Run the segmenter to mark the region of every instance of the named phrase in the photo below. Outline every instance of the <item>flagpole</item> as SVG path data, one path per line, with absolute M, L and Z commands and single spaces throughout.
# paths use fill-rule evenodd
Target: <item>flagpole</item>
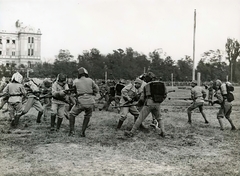
M 195 80 L 195 40 L 196 26 L 196 9 L 194 9 L 194 26 L 193 41 L 193 65 L 192 76 L 192 80 Z

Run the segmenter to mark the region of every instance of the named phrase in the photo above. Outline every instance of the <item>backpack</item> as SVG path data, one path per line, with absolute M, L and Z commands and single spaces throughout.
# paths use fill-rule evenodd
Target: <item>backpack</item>
M 166 97 L 165 88 L 165 86 L 163 82 L 162 82 L 156 81 L 158 82 L 152 82 L 149 84 L 150 86 L 151 97 L 152 97 L 154 102 L 157 103 L 162 103 Z
M 228 102 L 232 102 L 234 100 L 234 96 L 232 92 L 234 91 L 234 85 L 233 87 L 232 83 L 228 82 L 226 82 L 227 96 L 227 98 Z

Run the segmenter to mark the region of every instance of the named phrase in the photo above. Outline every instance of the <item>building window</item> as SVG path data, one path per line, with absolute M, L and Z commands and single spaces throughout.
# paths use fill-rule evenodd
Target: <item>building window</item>
M 11 55 L 9 53 L 9 49 L 6 49 L 6 55 Z
M 2 39 L 0 39 L 0 44 L 2 44 Z
M 35 55 L 34 54 L 34 50 L 32 48 L 31 50 L 31 56 Z
M 28 49 L 28 56 L 30 56 L 31 49 Z
M 10 43 L 10 41 L 11 40 L 7 39 L 7 43 Z
M 12 56 L 15 56 L 15 51 L 13 51 L 12 54 Z
M 28 43 L 31 43 L 31 39 L 32 38 L 28 37 Z
M 15 44 L 15 40 L 12 40 L 12 44 Z
M 0 55 L 2 55 L 2 51 L 0 51 Z
M 34 43 L 34 37 L 32 37 L 32 43 Z

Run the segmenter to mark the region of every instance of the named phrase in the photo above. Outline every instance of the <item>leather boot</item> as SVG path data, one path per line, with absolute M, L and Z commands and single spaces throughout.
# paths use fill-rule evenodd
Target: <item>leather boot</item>
M 119 121 L 117 127 L 117 129 L 120 129 L 124 121 L 120 120 Z
M 231 126 L 231 130 L 236 130 L 236 128 L 232 121 L 233 120 L 229 118 L 226 120 L 228 120 Z
M 56 131 L 59 131 L 61 125 L 63 120 L 63 118 L 59 118 L 58 116 L 57 123 Z
M 14 119 L 11 124 L 15 127 L 18 125 L 20 118 L 23 114 L 23 112 L 20 113 L 15 115 Z
M 189 111 L 187 112 L 188 116 L 188 123 L 191 124 L 192 124 L 191 115 L 191 111 Z
M 220 118 L 218 118 L 219 123 L 220 125 L 220 129 L 223 130 L 224 130 L 223 125 L 222 119 Z
M 74 136 L 75 134 L 74 128 L 75 122 L 75 117 L 71 115 L 69 117 L 69 128 L 70 126 L 69 136 Z
M 82 130 L 81 137 L 85 137 L 85 131 L 87 127 L 90 120 L 90 118 L 88 118 L 84 117 L 82 128 Z
M 51 129 L 49 130 L 54 131 L 55 122 L 56 118 L 56 115 L 53 115 L 52 113 L 51 118 Z
M 165 137 L 166 135 L 164 125 L 164 123 L 162 119 L 159 119 L 158 122 L 158 126 L 160 129 L 161 130 L 159 134 L 161 137 Z
M 39 123 L 41 123 L 41 118 L 43 114 L 44 113 L 39 111 L 38 114 L 36 122 Z

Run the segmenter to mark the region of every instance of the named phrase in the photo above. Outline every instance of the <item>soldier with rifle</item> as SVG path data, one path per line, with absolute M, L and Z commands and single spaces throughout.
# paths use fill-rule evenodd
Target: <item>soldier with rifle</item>
M 61 73 L 59 74 L 58 75 L 56 80 L 52 85 L 52 94 L 51 117 L 51 129 L 49 130 L 53 131 L 55 130 L 55 126 L 56 116 L 57 118 L 56 131 L 59 131 L 61 125 L 64 117 L 65 117 L 65 106 L 67 102 L 66 101 L 66 95 L 69 94 L 69 88 L 67 82 L 67 77 L 65 74 Z
M 132 131 L 125 131 L 124 135 L 128 136 L 129 137 L 133 137 L 139 127 L 149 114 L 150 113 L 152 113 L 154 117 L 157 121 L 158 122 L 158 126 L 161 130 L 159 135 L 163 137 L 165 136 L 165 131 L 164 126 L 163 119 L 160 113 L 160 104 L 164 101 L 167 96 L 167 91 L 166 87 L 164 83 L 160 81 L 157 81 L 156 78 L 155 74 L 151 72 L 147 72 L 145 80 L 147 84 L 144 87 L 139 100 L 138 103 L 139 106 L 143 106 L 135 123 L 131 130 Z
M 217 114 L 217 118 L 219 122 L 221 131 L 222 130 L 224 130 L 223 125 L 223 121 L 221 120 L 225 117 L 227 119 L 231 126 L 231 130 L 236 130 L 236 128 L 230 116 L 232 111 L 232 103 L 231 103 L 234 99 L 233 94 L 229 92 L 228 87 L 229 82 L 224 83 L 223 84 L 221 80 L 217 79 L 213 84 L 213 88 L 216 92 L 214 96 L 218 99 L 217 100 L 212 102 L 212 105 L 217 104 L 221 105 L 220 106 L 219 112 Z M 228 96 L 231 95 L 233 96 Z
M 118 129 L 120 129 L 123 123 L 126 119 L 129 112 L 134 116 L 134 122 L 136 121 L 139 115 L 139 112 L 136 106 L 122 106 L 124 105 L 131 104 L 136 101 L 138 101 L 139 96 L 138 96 L 141 90 L 140 88 L 142 83 L 142 80 L 138 78 L 137 77 L 133 84 L 131 83 L 125 86 L 121 91 L 120 108 L 121 106 L 120 112 L 120 116 L 121 116 L 118 123 L 117 128 Z M 142 124 L 141 126 L 144 128 Z
M 188 119 L 188 123 L 191 124 L 192 124 L 191 115 L 191 113 L 194 109 L 199 108 L 199 110 L 201 114 L 204 119 L 206 124 L 210 123 L 207 121 L 205 113 L 203 111 L 204 100 L 206 97 L 206 92 L 202 87 L 198 86 L 197 85 L 197 81 L 195 80 L 194 79 L 191 83 L 191 88 L 192 86 L 191 93 L 191 98 L 193 101 L 193 103 L 188 107 L 187 111 Z
M 33 79 L 29 78 L 25 78 L 24 82 L 24 86 L 27 92 L 27 101 L 22 112 L 19 114 L 17 114 L 17 117 L 18 119 L 23 115 L 27 113 L 33 106 L 38 112 L 36 123 L 41 123 L 41 118 L 43 114 L 43 107 L 41 103 L 39 98 L 41 93 L 39 88 L 40 84 L 39 86 Z

